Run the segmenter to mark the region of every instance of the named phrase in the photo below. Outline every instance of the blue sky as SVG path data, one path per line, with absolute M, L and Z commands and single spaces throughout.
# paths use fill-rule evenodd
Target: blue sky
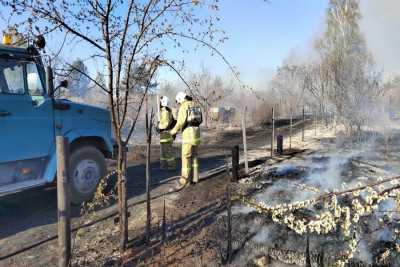
M 219 45 L 219 48 L 232 64 L 238 68 L 245 83 L 256 85 L 268 79 L 276 68 L 293 50 L 303 49 L 309 45 L 318 32 L 320 32 L 323 26 L 325 10 L 327 6 L 327 0 L 273 0 L 268 3 L 261 0 L 221 0 L 221 28 L 227 32 L 229 39 L 226 43 Z M 214 72 L 224 75 L 228 74 L 227 68 L 217 56 L 211 56 L 208 50 L 204 49 L 188 56 L 185 60 L 189 69 L 193 71 L 198 71 L 203 63 Z
M 219 47 L 233 65 L 237 66 L 242 75 L 242 80 L 247 84 L 261 89 L 284 59 L 293 54 L 307 56 L 314 39 L 323 32 L 325 21 L 325 12 L 328 5 L 328 0 L 269 0 L 267 4 L 262 0 L 220 0 L 221 6 L 221 28 L 225 30 L 230 38 L 227 42 Z M 397 32 L 400 26 L 400 17 L 398 13 L 400 6 L 400 0 L 360 0 L 360 8 L 363 17 L 360 22 L 361 30 L 366 37 L 368 48 L 374 57 L 378 69 L 384 71 L 388 74 L 400 74 L 400 36 Z M 186 59 L 191 70 L 196 71 L 200 69 L 201 64 L 211 67 L 214 72 L 227 76 L 228 72 L 224 64 L 216 56 L 210 57 L 209 51 L 203 51 Z
M 321 31 L 328 0 L 271 0 L 267 2 L 260 0 L 220 0 L 220 10 L 219 15 L 221 19 L 220 28 L 226 31 L 229 38 L 224 44 L 220 44 L 218 48 L 239 71 L 244 82 L 249 85 L 256 86 L 268 80 L 278 65 L 294 50 L 303 49 L 309 45 L 317 33 Z M 191 72 L 199 71 L 202 65 L 209 67 L 212 72 L 228 78 L 230 74 L 227 67 L 220 58 L 211 55 L 209 50 L 203 49 L 184 56 L 186 67 Z M 70 61 L 78 57 L 85 58 L 85 52 L 88 47 L 84 47 L 80 42 L 72 45 L 63 53 L 66 60 Z M 57 49 L 57 43 L 62 43 L 62 40 L 47 40 L 55 52 Z M 160 77 L 170 80 L 176 79 L 173 74 L 164 72 Z M 89 66 L 90 72 L 94 72 L 102 66 Z M 0 27 L 4 29 L 4 23 L 0 21 Z

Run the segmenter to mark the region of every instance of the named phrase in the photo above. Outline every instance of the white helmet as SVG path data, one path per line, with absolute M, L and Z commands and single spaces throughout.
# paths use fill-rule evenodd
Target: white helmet
M 182 104 L 184 101 L 187 95 L 185 94 L 187 93 L 180 91 L 182 92 L 178 92 L 176 96 L 176 101 L 180 104 Z
M 161 96 L 160 101 L 161 106 L 166 107 L 167 107 L 169 102 L 169 98 L 166 96 Z

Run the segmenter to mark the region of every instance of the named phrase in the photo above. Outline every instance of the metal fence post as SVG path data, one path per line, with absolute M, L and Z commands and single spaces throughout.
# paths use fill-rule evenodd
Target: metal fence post
M 291 108 L 290 115 L 290 129 L 289 144 L 289 150 L 293 149 L 292 148 L 292 142 L 293 126 L 293 111 Z
M 317 134 L 317 112 L 315 112 L 314 115 L 314 129 L 315 127 L 314 132 L 315 137 Z
M 306 267 L 312 267 L 311 263 L 311 259 L 309 242 L 309 237 L 307 234 L 306 241 Z
M 305 110 L 303 105 L 302 114 L 302 140 L 304 143 L 305 139 Z
M 275 112 L 273 107 L 272 109 L 272 119 L 271 124 L 272 124 L 271 141 L 271 157 L 275 156 L 274 155 L 274 146 L 275 130 Z
M 232 148 L 232 179 L 235 183 L 236 182 L 239 180 L 239 145 L 238 147 L 237 145 Z
M 246 127 L 246 118 L 247 108 L 245 105 L 244 110 L 242 116 L 242 125 L 243 143 L 244 155 L 245 167 L 245 171 L 246 175 L 249 171 L 248 160 L 247 142 Z

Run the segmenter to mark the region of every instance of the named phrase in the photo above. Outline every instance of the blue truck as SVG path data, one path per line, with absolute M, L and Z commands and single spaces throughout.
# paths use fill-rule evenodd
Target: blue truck
M 109 113 L 107 110 L 91 106 L 53 98 L 54 90 L 51 68 L 44 66 L 37 48 L 31 46 L 24 48 L 1 44 L 0 49 L 0 197 L 32 188 L 54 183 L 56 176 L 56 150 L 55 139 L 58 134 L 68 138 L 70 145 L 70 182 L 71 202 L 78 203 L 89 200 L 96 190 L 101 177 L 105 176 L 107 171 L 106 158 L 112 158 L 114 144 Z

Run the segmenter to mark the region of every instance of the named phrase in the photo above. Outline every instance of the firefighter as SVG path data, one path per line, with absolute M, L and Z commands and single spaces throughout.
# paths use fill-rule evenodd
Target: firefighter
M 200 129 L 199 127 L 202 122 L 202 115 L 200 107 L 194 102 L 192 98 L 183 92 L 179 92 L 176 96 L 176 102 L 178 103 L 179 107 L 177 122 L 174 128 L 170 132 L 174 140 L 178 131 L 182 131 L 182 164 L 181 177 L 179 181 L 181 186 L 185 186 L 191 183 L 197 183 L 199 179 L 198 147 L 200 143 Z
M 168 106 L 169 100 L 167 96 L 162 96 L 160 99 L 160 120 L 158 124 L 158 131 L 160 135 L 160 168 L 163 169 L 174 170 L 176 167 L 175 157 L 173 151 L 173 146 L 172 148 L 173 141 L 172 137 L 169 131 L 174 127 L 176 122 L 173 117 L 172 110 Z

